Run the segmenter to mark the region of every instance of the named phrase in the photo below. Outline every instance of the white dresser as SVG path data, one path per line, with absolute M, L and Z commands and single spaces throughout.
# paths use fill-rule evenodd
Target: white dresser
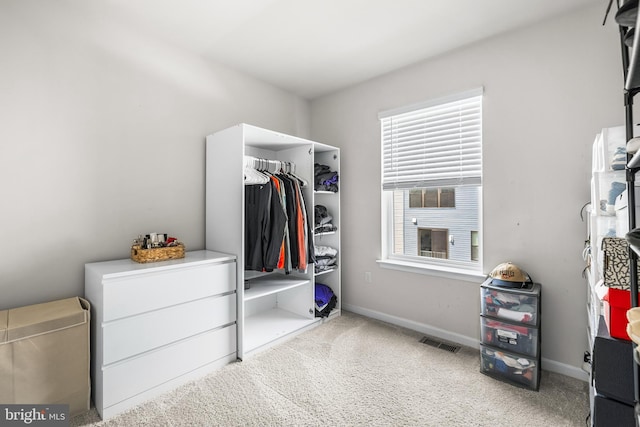
M 92 309 L 91 371 L 93 401 L 102 418 L 107 419 L 118 413 L 235 360 L 237 356 L 236 321 L 236 256 L 210 251 L 186 252 L 184 259 L 140 264 L 129 259 L 85 264 L 85 298 L 90 301 Z

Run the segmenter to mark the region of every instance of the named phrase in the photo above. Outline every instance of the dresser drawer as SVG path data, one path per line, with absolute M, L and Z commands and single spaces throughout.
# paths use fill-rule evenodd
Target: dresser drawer
M 171 270 L 137 274 L 120 278 L 109 278 L 103 280 L 103 291 L 104 295 L 103 310 L 103 321 L 105 322 L 203 298 L 235 290 L 236 286 L 235 273 L 235 263 L 223 263 L 225 264 L 202 265 L 179 268 Z
M 103 382 L 103 406 L 106 408 L 198 368 L 236 352 L 236 328 L 234 324 L 230 326 L 201 334 L 162 348 L 153 352 L 102 368 Z
M 230 295 L 209 297 L 187 303 L 175 305 L 170 307 L 105 323 L 103 327 L 103 338 L 105 343 L 103 353 L 103 364 L 108 365 L 112 363 L 177 341 L 236 321 L 236 293 Z

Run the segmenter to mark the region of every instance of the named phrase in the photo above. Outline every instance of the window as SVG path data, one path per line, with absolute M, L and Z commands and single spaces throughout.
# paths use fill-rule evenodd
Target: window
M 448 259 L 448 248 L 447 244 L 448 236 L 448 230 L 418 228 L 418 234 L 419 248 L 418 255 L 420 256 L 433 258 Z
M 479 236 L 477 231 L 471 231 L 471 261 L 478 261 L 479 259 Z
M 382 149 L 383 251 L 383 261 L 397 261 L 415 263 L 431 269 L 452 269 L 474 273 L 481 272 L 481 233 L 482 165 L 482 88 L 467 92 L 380 114 Z
M 425 188 L 419 189 L 409 190 L 409 208 L 450 208 L 455 207 L 455 188 Z

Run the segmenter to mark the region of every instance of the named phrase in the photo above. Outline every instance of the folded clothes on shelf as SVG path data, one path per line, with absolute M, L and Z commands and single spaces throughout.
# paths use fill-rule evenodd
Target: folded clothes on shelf
M 337 171 L 331 171 L 331 168 L 329 166 L 316 163 L 314 165 L 314 191 L 323 191 L 338 192 L 338 185 L 339 177 Z
M 315 283 L 315 317 L 328 317 L 331 311 L 336 307 L 337 303 L 337 298 L 334 293 L 332 289 L 328 286 L 324 284 L 320 283 Z
M 333 218 L 328 212 L 327 208 L 322 205 L 315 205 L 314 210 L 314 232 L 315 234 L 332 232 L 337 230 L 336 226 L 332 224 Z
M 337 265 L 337 249 L 327 246 L 315 245 L 315 272 L 318 273 L 334 269 Z

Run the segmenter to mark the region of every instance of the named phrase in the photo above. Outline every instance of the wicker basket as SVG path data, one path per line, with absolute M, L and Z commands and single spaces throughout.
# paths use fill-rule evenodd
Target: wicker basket
M 161 261 L 184 258 L 185 256 L 185 246 L 181 243 L 175 246 L 159 247 L 161 248 L 143 249 L 136 245 L 132 246 L 131 251 L 131 259 L 139 263 L 145 263 Z

